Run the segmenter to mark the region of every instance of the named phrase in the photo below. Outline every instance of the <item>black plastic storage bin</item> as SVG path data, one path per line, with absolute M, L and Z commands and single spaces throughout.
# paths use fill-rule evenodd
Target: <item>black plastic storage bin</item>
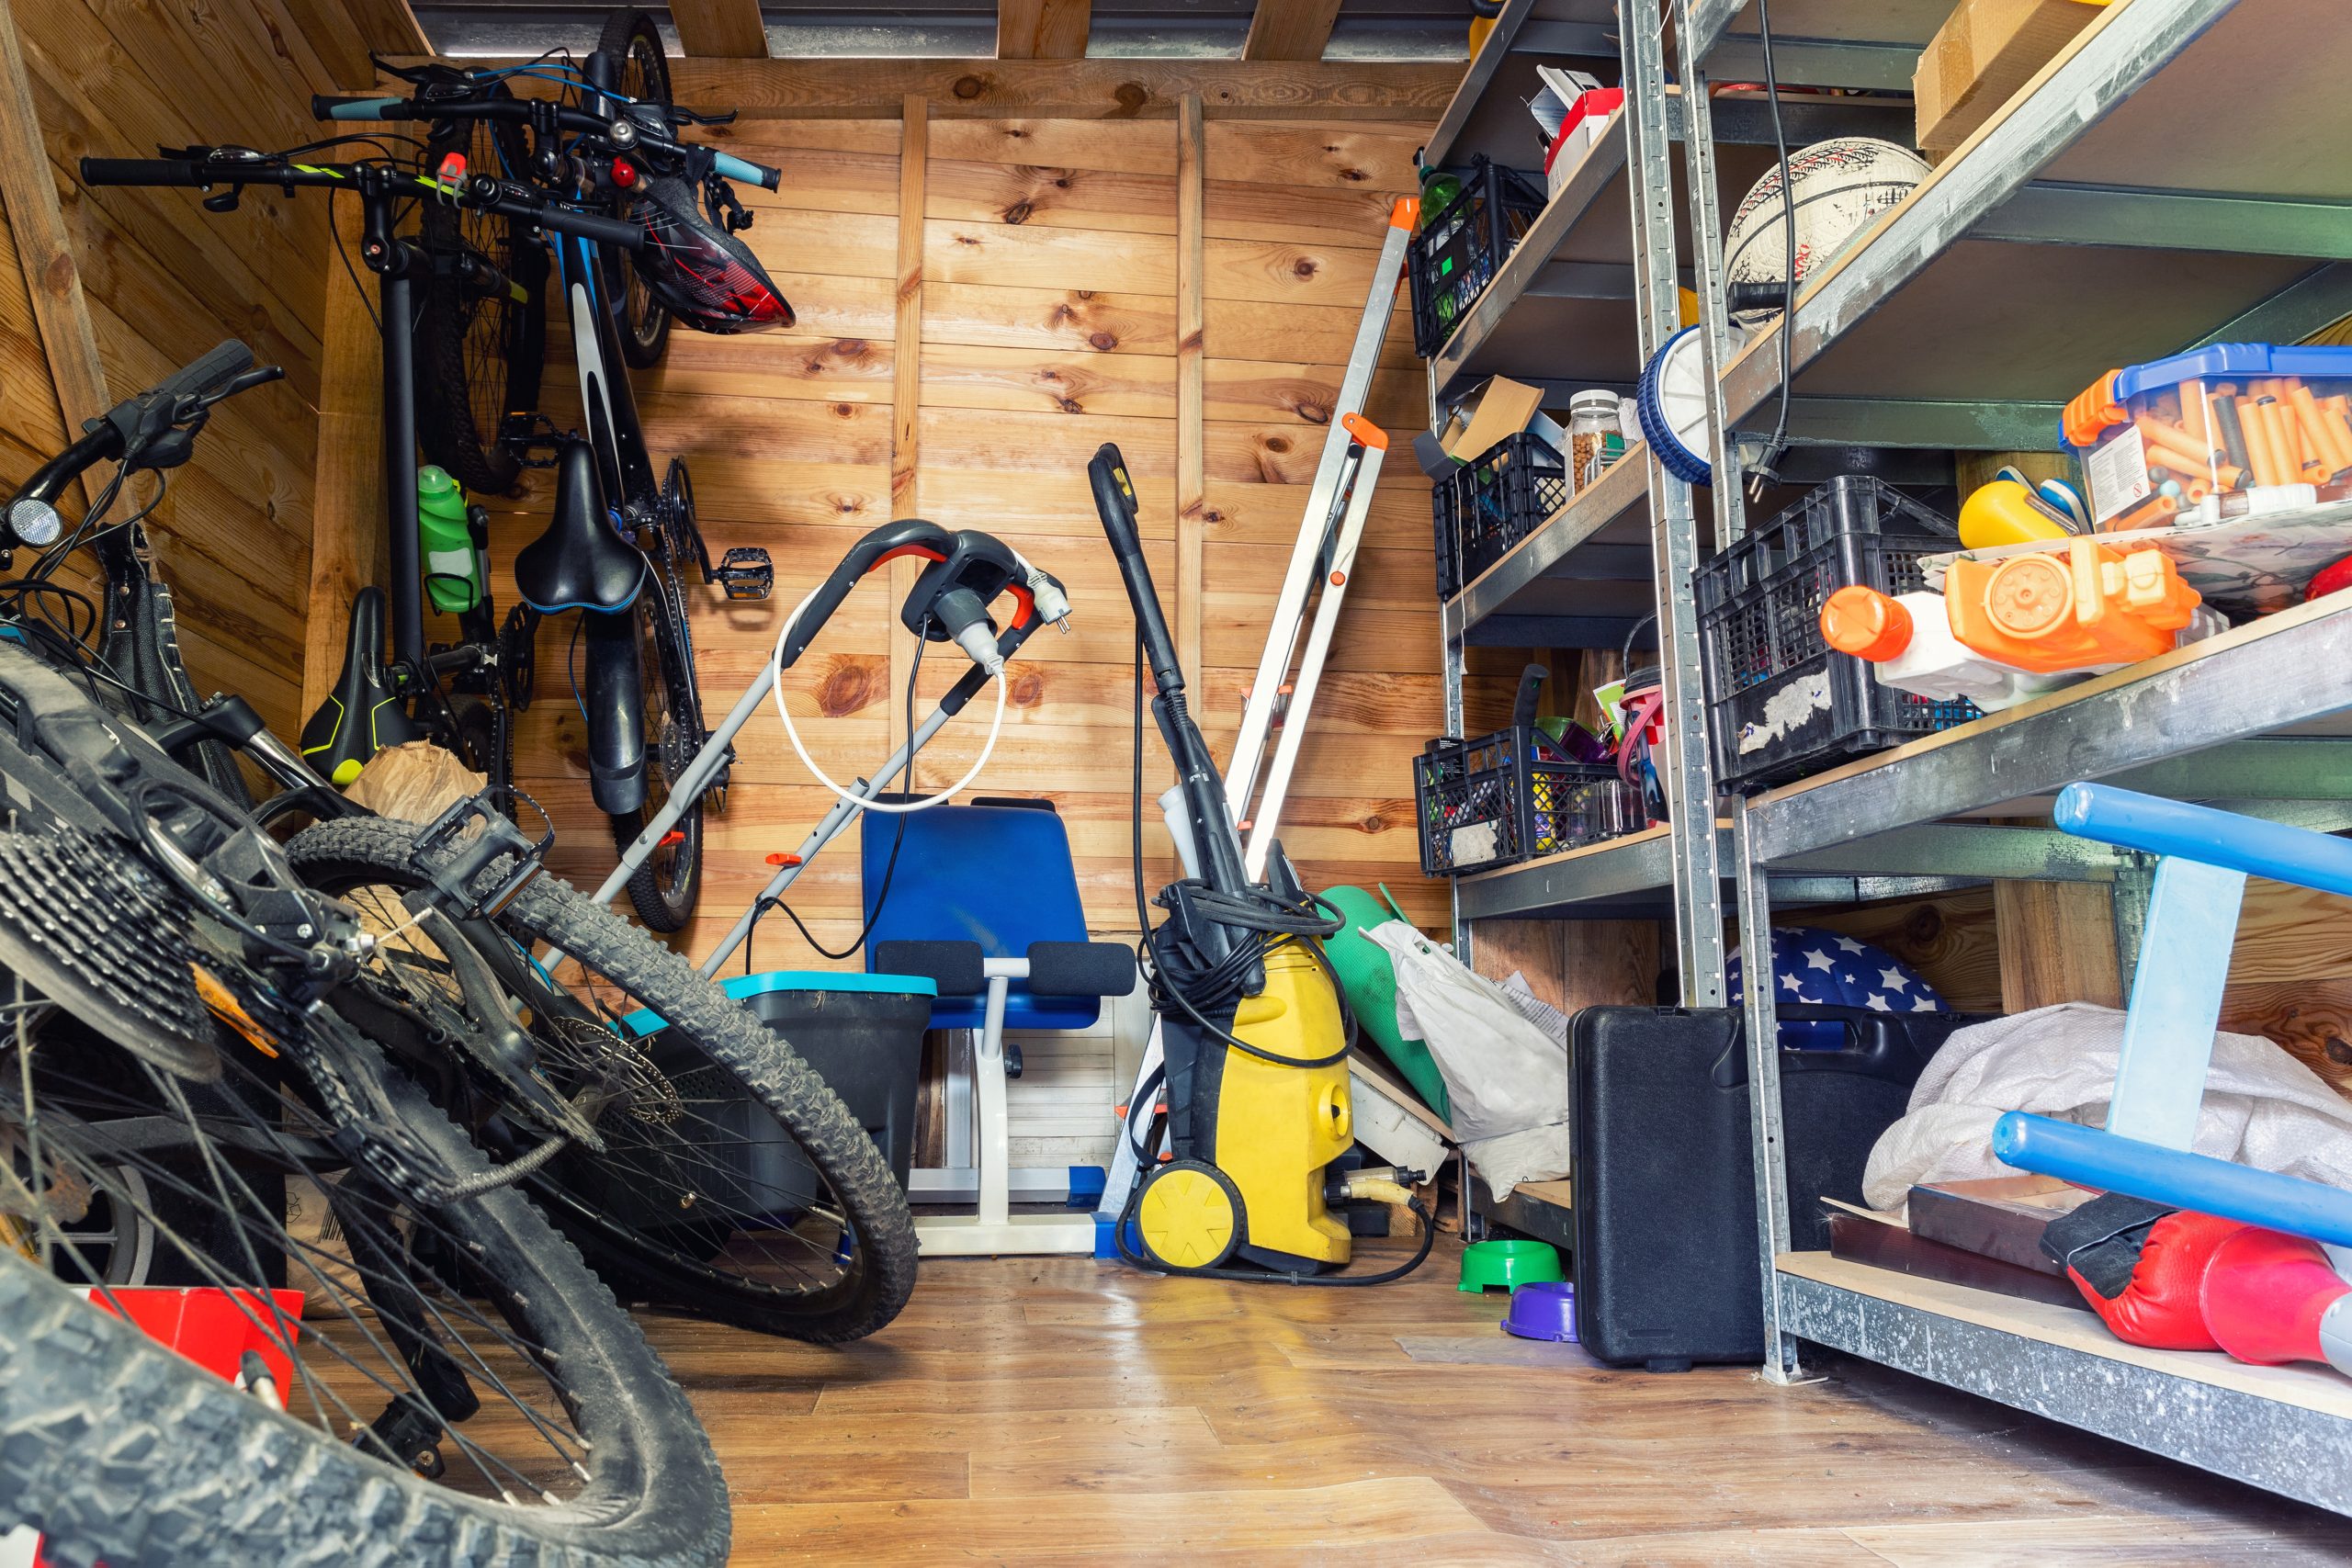
M 1432 491 L 1438 552 L 1437 572 L 1441 600 L 1452 598 L 1564 505 L 1572 496 L 1565 459 L 1551 444 L 1529 431 L 1514 434 L 1437 482 Z
M 1415 789 L 1423 874 L 1460 874 L 1497 867 L 1640 829 L 1648 824 L 1638 790 L 1622 781 L 1614 768 L 1570 761 L 1550 739 L 1532 726 L 1520 726 L 1473 740 L 1432 739 L 1415 761 Z
M 1410 242 L 1408 257 L 1417 354 L 1423 358 L 1434 357 L 1546 204 L 1543 181 L 1494 164 L 1482 155 L 1474 158 L 1457 196 L 1435 214 L 1427 214 Z
M 1692 578 L 1702 636 L 1710 737 L 1719 786 L 1752 790 L 1785 783 L 1871 751 L 1972 720 L 1980 711 L 1965 700 L 1941 702 L 1885 687 L 1864 660 L 1828 649 L 1818 626 L 1822 604 L 1838 589 L 1859 584 L 1892 595 L 1922 588 L 1921 558 L 1958 548 L 1953 525 L 1873 478 L 1846 474 L 1820 486 L 1770 523 L 1742 536 L 1700 568 Z
M 847 972 L 771 972 L 729 978 L 722 987 L 767 1024 L 832 1089 L 885 1155 L 903 1191 L 910 1181 L 917 1092 L 923 1040 L 936 993 L 935 982 L 922 976 Z M 748 1193 L 818 1193 L 816 1179 L 793 1140 L 761 1135 L 761 1122 L 774 1129 L 763 1108 L 736 1100 L 707 1112 L 740 1137 L 760 1168 L 741 1173 Z M 623 1021 L 640 1035 L 660 1026 L 656 1015 L 642 1011 Z

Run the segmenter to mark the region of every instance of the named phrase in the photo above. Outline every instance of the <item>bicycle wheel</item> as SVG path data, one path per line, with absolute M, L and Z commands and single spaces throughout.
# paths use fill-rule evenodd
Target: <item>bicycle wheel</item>
M 616 306 L 624 359 L 634 368 L 649 368 L 660 363 L 665 353 L 673 320 L 618 247 L 599 246 L 605 288 Z M 618 10 L 607 17 L 596 48 L 617 58 L 616 90 L 629 98 L 666 108 L 673 100 L 665 50 L 656 23 L 643 11 Z M 614 216 L 626 220 L 632 203 L 625 194 L 618 198 Z
M 609 818 L 616 848 L 625 852 L 670 798 L 670 783 L 682 773 L 705 741 L 692 679 L 688 635 L 673 594 L 674 576 L 657 565 L 638 602 L 647 764 L 645 803 L 639 809 Z M 647 927 L 663 934 L 684 930 L 698 901 L 703 857 L 705 799 L 698 797 L 684 810 L 665 838 L 627 885 L 631 903 Z
M 417 434 L 425 457 L 469 488 L 500 495 L 512 491 L 521 474 L 521 461 L 501 440 L 509 416 L 536 412 L 545 355 L 545 287 L 550 264 L 543 243 L 525 222 L 473 209 L 424 202 L 420 240 L 428 264 L 421 281 L 416 341 Z M 436 170 L 452 152 L 465 156 L 469 170 L 517 180 L 526 177 L 529 147 L 522 127 L 509 122 L 473 120 L 435 124 L 427 144 L 426 164 Z
M 630 1298 L 756 1330 L 827 1344 L 865 1337 L 893 1320 L 916 1280 L 916 1240 L 906 1200 L 879 1149 L 830 1089 L 778 1038 L 682 958 L 552 875 L 541 874 L 499 915 L 500 930 L 466 929 L 526 1019 L 542 1080 L 570 1104 L 592 1115 L 604 1152 L 575 1145 L 554 1156 L 532 1189 L 560 1227 Z M 289 857 L 308 883 L 352 902 L 368 920 L 404 919 L 399 894 L 427 885 L 414 864 L 414 825 L 356 818 L 310 827 L 288 844 Z M 413 993 L 452 989 L 446 956 L 379 942 L 377 961 Z M 551 984 L 523 944 L 549 943 L 570 955 Z M 514 1139 L 517 1156 L 543 1135 L 502 1116 L 491 1133 Z M 485 888 L 503 873 L 503 863 L 483 873 Z
M 505 1184 L 421 1089 L 332 1015 L 271 1008 L 256 987 L 226 1008 L 285 1055 L 273 1062 L 222 1030 L 233 1092 L 191 1089 L 57 1012 L 36 1025 L 31 1116 L 15 1036 L 0 1044 L 0 1495 L 62 1561 L 227 1565 L 280 1562 L 656 1564 L 722 1562 L 729 1536 L 724 1483 L 690 1407 L 610 1293 L 515 1185 Z M 117 1269 L 81 1247 L 75 1215 L 100 1178 L 146 1224 L 157 1258 L 192 1282 L 226 1291 L 277 1399 L 238 1386 L 144 1337 L 106 1277 Z M 437 1196 L 403 1194 L 401 1182 L 338 1152 L 339 1137 L 396 1156 L 409 1175 L 430 1170 Z M 288 1224 L 288 1183 L 322 1194 L 313 1223 Z M 330 1079 L 357 1114 L 329 1114 L 320 1085 Z M 202 1236 L 175 1222 L 193 1209 L 216 1222 Z M 300 1323 L 278 1289 L 304 1292 Z M 334 1064 L 315 1079 L 296 1061 Z

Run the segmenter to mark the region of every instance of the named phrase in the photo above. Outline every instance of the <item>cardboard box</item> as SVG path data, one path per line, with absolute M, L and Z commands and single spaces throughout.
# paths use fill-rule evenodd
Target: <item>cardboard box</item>
M 1544 438 L 1556 446 L 1564 439 L 1558 425 L 1541 413 L 1542 389 L 1498 376 L 1490 378 L 1472 397 L 1463 401 L 1441 437 L 1446 455 L 1458 463 L 1469 463 L 1509 436 L 1541 422 L 1538 427 L 1550 426 Z
M 2002 107 L 2079 32 L 2098 17 L 2107 0 L 1962 0 L 1920 56 L 1914 78 L 1917 144 L 1933 161 L 1953 150 Z

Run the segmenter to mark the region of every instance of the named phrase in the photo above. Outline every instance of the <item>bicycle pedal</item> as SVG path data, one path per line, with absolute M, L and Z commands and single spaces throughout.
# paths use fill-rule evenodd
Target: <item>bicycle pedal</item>
M 763 547 L 738 547 L 726 549 L 720 564 L 710 575 L 710 580 L 722 584 L 729 600 L 763 600 L 771 595 L 774 584 L 774 568 L 768 553 Z

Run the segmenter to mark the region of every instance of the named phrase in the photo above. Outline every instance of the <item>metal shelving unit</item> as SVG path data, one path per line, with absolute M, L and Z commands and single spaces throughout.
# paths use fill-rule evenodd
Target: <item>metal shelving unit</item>
M 1676 119 L 1659 38 L 1652 28 L 1620 29 L 1611 0 L 1510 0 L 1425 152 L 1429 162 L 1464 162 L 1474 152 L 1523 167 L 1537 140 L 1523 103 L 1537 89 L 1536 65 L 1617 59 L 1627 100 L 1430 364 L 1432 411 L 1488 374 L 1510 374 L 1560 393 L 1587 386 L 1630 390 L 1645 358 L 1678 328 L 1678 211 L 1668 149 Z M 1697 555 L 1692 494 L 1638 445 L 1597 484 L 1573 500 L 1444 607 L 1443 632 L 1449 729 L 1461 734 L 1463 651 L 1468 645 L 1618 648 L 1645 615 L 1657 614 L 1670 692 L 1696 692 L 1674 671 L 1697 670 L 1696 620 L 1687 593 L 1660 596 L 1657 584 L 1685 581 Z M 1595 913 L 1630 907 L 1673 919 L 1684 998 L 1692 1005 L 1720 1005 L 1723 990 L 1721 837 L 1658 829 L 1496 874 L 1510 893 L 1489 896 L 1484 878 L 1455 885 L 1457 935 L 1469 936 L 1464 922 L 1537 897 L 1546 913 Z M 1671 754 L 1664 760 L 1668 802 L 1712 802 L 1714 791 L 1697 717 L 1670 707 Z
M 1782 333 L 1792 365 L 1789 429 L 1794 440 L 1900 447 L 2053 448 L 2058 406 L 2109 368 L 2216 340 L 2293 341 L 2352 309 L 2352 164 L 2318 153 L 2352 133 L 2352 101 L 2333 89 L 2352 64 L 2352 32 L 2289 0 L 2118 0 L 1910 196 L 1800 291 L 1790 320 L 1736 344 L 1724 311 L 1710 115 L 1696 113 L 1687 139 L 1696 265 L 1715 384 L 1711 436 L 1717 473 L 1732 474 L 1778 417 Z M 1907 869 L 1939 876 L 1999 860 L 1984 833 L 2040 830 L 1949 824 L 1951 817 L 2031 818 L 2066 782 L 2103 777 L 2143 790 L 2341 825 L 2352 779 L 2352 612 L 2324 600 L 1738 804 L 1726 855 L 1743 931 L 1769 928 L 1789 874 L 1883 871 L 1890 844 L 1910 843 Z M 2339 1461 L 2352 1411 L 2339 1379 L 2134 1349 L 2007 1299 L 1790 1251 L 1772 985 L 1746 987 L 1761 1269 L 1775 1382 L 1795 1376 L 1797 1339 L 1811 1339 L 2336 1510 L 2352 1513 Z M 1774 0 L 1774 53 L 1782 81 L 1885 87 L 1950 2 L 1846 6 L 1830 0 Z M 1686 101 L 1705 105 L 1706 79 L 1753 80 L 1755 7 L 1741 0 L 1677 0 Z M 2087 876 L 2115 884 L 2115 941 L 2129 977 L 2147 874 L 2138 856 L 2053 854 L 2037 872 L 2030 840 L 2018 840 L 1998 876 Z M 1717 536 L 1733 538 L 1747 526 L 1739 486 L 1715 489 Z

